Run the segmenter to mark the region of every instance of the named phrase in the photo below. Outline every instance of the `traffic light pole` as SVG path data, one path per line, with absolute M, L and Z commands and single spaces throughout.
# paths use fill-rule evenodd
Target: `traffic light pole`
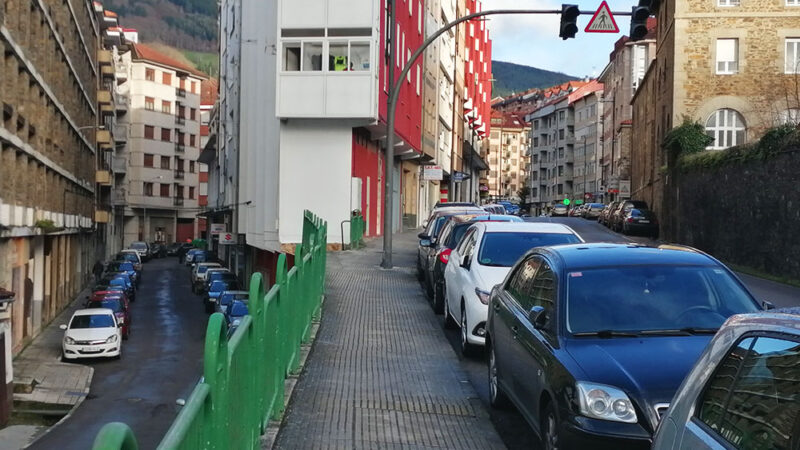
M 389 270 L 393 267 L 392 256 L 393 206 L 393 180 L 395 136 L 394 132 L 396 112 L 402 81 L 409 73 L 413 65 L 426 49 L 441 35 L 462 23 L 478 18 L 494 15 L 533 14 L 562 14 L 562 9 L 532 9 L 514 10 L 504 9 L 477 12 L 463 16 L 447 24 L 435 32 L 424 41 L 420 47 L 415 50 L 399 74 L 396 78 L 390 77 L 391 88 L 387 105 L 387 138 L 384 169 L 385 187 L 383 211 L 384 226 L 382 267 Z M 390 67 L 394 67 L 394 53 L 396 34 L 394 23 L 386 25 L 392 27 L 391 34 L 394 39 L 389 43 L 392 45 Z M 612 12 L 613 15 L 624 16 L 631 16 L 632 12 Z M 395 10 L 395 1 L 392 1 L 392 9 Z M 392 14 L 392 23 L 396 15 Z

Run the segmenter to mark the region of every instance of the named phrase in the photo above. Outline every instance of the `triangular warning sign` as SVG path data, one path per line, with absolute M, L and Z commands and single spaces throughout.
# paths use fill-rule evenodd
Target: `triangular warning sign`
M 618 33 L 619 29 L 611 12 L 605 0 L 603 0 L 599 7 L 589 22 L 584 32 L 609 33 Z

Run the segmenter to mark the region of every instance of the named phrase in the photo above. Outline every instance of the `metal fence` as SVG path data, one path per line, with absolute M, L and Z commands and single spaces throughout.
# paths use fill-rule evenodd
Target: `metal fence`
M 357 210 L 352 212 L 350 223 L 350 249 L 356 249 L 363 246 L 363 239 L 366 229 L 366 222 L 360 211 Z
M 215 312 L 209 319 L 205 341 L 203 378 L 193 391 L 157 449 L 259 449 L 259 440 L 270 420 L 281 418 L 284 406 L 284 379 L 299 368 L 301 344 L 309 341 L 312 322 L 319 317 L 324 284 L 327 240 L 327 223 L 306 210 L 304 214 L 302 243 L 296 248 L 294 267 L 287 271 L 285 254 L 278 257 L 275 283 L 267 292 L 260 272 L 251 277 L 248 307 L 249 313 L 230 337 L 224 315 Z M 94 442 L 93 450 L 137 450 L 136 439 L 128 426 L 121 423 L 109 423 L 102 428 Z

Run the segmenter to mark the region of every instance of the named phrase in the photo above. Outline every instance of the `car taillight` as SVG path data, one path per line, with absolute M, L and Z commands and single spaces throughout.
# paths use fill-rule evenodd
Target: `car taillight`
M 448 264 L 450 253 L 451 255 L 452 250 L 448 248 L 446 248 L 439 253 L 439 261 L 444 264 Z
M 632 218 L 627 218 L 626 221 L 629 223 L 631 223 L 635 220 Z

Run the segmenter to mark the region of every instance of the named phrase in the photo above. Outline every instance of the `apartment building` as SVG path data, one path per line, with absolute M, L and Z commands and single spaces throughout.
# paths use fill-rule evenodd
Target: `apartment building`
M 170 242 L 192 239 L 199 236 L 199 165 L 197 161 L 200 149 L 200 85 L 207 78 L 204 74 L 177 61 L 144 44 L 132 44 L 132 50 L 121 57 L 127 72 L 127 80 L 119 86 L 128 103 L 129 111 L 121 120 L 128 129 L 128 138 L 120 151 L 127 161 L 127 171 L 124 192 L 125 203 L 124 216 L 124 246 L 138 240 Z
M 648 33 L 641 41 L 631 41 L 625 35 L 616 42 L 609 58 L 609 62 L 597 79 L 604 85 L 604 94 L 601 101 L 602 121 L 601 131 L 603 147 L 599 157 L 601 185 L 605 187 L 602 200 L 608 202 L 623 198 L 631 198 L 632 145 L 632 110 L 631 101 L 656 53 L 656 19 L 650 18 L 647 23 Z
M 12 357 L 70 302 L 88 279 L 92 265 L 102 253 L 95 231 L 96 166 L 107 148 L 100 148 L 99 142 L 107 142 L 98 130 L 103 107 L 108 99 L 101 89 L 97 49 L 100 29 L 91 1 L 68 0 L 61 2 L 3 2 L 0 6 L 0 50 L 4 57 L 0 66 L 0 103 L 3 109 L 0 124 L 0 291 L 13 291 L 15 302 L 0 309 L 0 423 L 6 422 L 10 410 L 13 374 Z
M 547 101 L 536 110 L 527 116 L 527 120 L 531 122 L 531 136 L 532 171 L 538 172 L 538 186 L 533 186 L 531 193 L 533 206 L 543 210 L 553 205 L 573 196 L 574 156 L 575 139 L 574 134 L 574 110 L 570 108 L 569 97 L 569 91 L 565 90 Z
M 489 167 L 487 181 L 489 197 L 509 199 L 513 201 L 524 201 L 526 197 L 519 194 L 528 187 L 530 163 L 528 143 L 530 136 L 530 125 L 519 115 L 512 113 L 505 113 L 493 110 L 491 114 L 491 130 L 489 140 L 489 151 L 486 159 Z
M 600 189 L 603 185 L 600 177 L 599 162 L 603 144 L 602 134 L 603 126 L 601 121 L 603 90 L 605 86 L 596 79 L 568 94 L 570 106 L 574 111 L 575 142 L 574 153 L 573 199 L 589 202 L 603 202 L 606 198 L 606 192 Z

